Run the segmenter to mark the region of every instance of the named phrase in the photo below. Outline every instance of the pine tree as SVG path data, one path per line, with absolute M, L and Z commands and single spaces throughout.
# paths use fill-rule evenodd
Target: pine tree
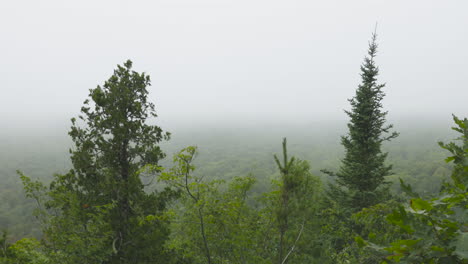
M 271 259 L 271 263 L 277 263 L 281 264 L 292 263 L 310 263 L 316 254 L 315 250 L 317 245 L 314 240 L 316 239 L 316 214 L 320 198 L 321 180 L 310 173 L 310 166 L 308 162 L 294 157 L 288 158 L 287 143 L 286 138 L 283 138 L 282 147 L 282 156 L 281 160 L 275 153 L 274 158 L 280 174 L 278 185 L 273 187 L 272 193 L 274 197 L 270 205 L 273 210 L 276 224 L 270 235 L 270 241 L 277 241 L 277 244 L 270 248 L 267 252 L 277 252 L 275 259 Z
M 345 149 L 345 156 L 336 177 L 337 188 L 334 189 L 334 196 L 343 198 L 341 202 L 345 202 L 348 207 L 357 211 L 363 208 L 371 206 L 379 202 L 388 197 L 388 188 L 385 188 L 386 185 L 385 176 L 391 175 L 392 166 L 384 164 L 388 153 L 382 152 L 381 147 L 383 142 L 390 140 L 398 136 L 398 133 L 390 131 L 394 125 L 385 125 L 387 112 L 382 110 L 382 101 L 385 95 L 382 90 L 386 84 L 378 84 L 377 81 L 379 70 L 375 63 L 375 59 L 377 51 L 376 34 L 374 33 L 369 44 L 368 55 L 365 59 L 361 67 L 361 74 L 362 82 L 357 88 L 355 96 L 349 100 L 351 107 L 351 111 L 345 111 L 350 118 L 348 125 L 349 131 L 347 135 L 341 137 L 341 143 Z
M 284 263 L 285 247 L 285 236 L 288 229 L 288 223 L 290 211 L 290 207 L 289 203 L 291 192 L 298 188 L 297 183 L 293 177 L 291 177 L 290 171 L 293 165 L 294 167 L 295 156 L 288 160 L 287 149 L 287 142 L 285 137 L 282 144 L 283 148 L 283 165 L 275 154 L 274 157 L 275 161 L 280 171 L 281 175 L 282 184 L 280 192 L 280 202 L 277 214 L 278 229 L 280 237 L 279 241 L 278 250 L 278 263 Z

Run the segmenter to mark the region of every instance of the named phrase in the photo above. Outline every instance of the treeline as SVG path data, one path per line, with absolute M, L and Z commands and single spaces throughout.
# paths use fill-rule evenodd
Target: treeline
M 281 152 L 281 137 L 288 136 L 288 151 L 304 160 L 310 161 L 311 172 L 322 180 L 325 186 L 331 179 L 319 171 L 324 168 L 334 171 L 338 169 L 343 155 L 343 149 L 339 142 L 339 136 L 345 133 L 342 125 L 330 122 L 305 127 L 287 126 L 279 131 L 272 131 L 268 128 L 258 128 L 246 127 L 234 134 L 231 128 L 219 128 L 215 131 L 208 128 L 187 131 L 174 128 L 170 140 L 161 145 L 167 156 L 159 165 L 168 168 L 172 166 L 172 156 L 186 146 L 197 145 L 199 153 L 193 164 L 197 167 L 195 174 L 204 175 L 205 179 L 221 179 L 229 182 L 234 177 L 252 174 L 256 181 L 249 193 L 254 196 L 270 191 L 272 179 L 278 178 L 279 174 L 272 155 Z M 70 144 L 65 132 L 60 134 L 55 129 L 43 131 L 36 131 L 27 138 L 10 135 L 4 135 L 0 140 L 0 198 L 0 231 L 7 230 L 10 243 L 25 237 L 42 238 L 41 229 L 32 213 L 37 203 L 33 200 L 25 197 L 22 183 L 16 172 L 19 168 L 25 174 L 46 183 L 51 181 L 54 173 L 65 173 L 70 167 L 68 148 Z M 395 125 L 401 133 L 397 140 L 385 144 L 384 149 L 389 152 L 388 163 L 394 165 L 394 174 L 388 177 L 392 192 L 401 194 L 399 178 L 412 185 L 416 192 L 428 197 L 438 193 L 443 180 L 449 178 L 452 168 L 451 164 L 443 162 L 448 153 L 437 145 L 437 141 L 447 141 L 457 136 L 449 133 L 449 125 L 439 121 L 434 124 L 425 124 L 414 119 L 412 123 L 396 122 Z M 148 189 L 155 188 L 158 184 L 152 184 Z M 319 127 L 321 131 L 316 131 L 313 127 Z M 13 143 L 10 138 L 15 138 Z M 59 135 L 47 135 L 54 133 Z
M 331 179 L 319 171 L 324 168 L 334 171 L 338 169 L 343 155 L 343 149 L 339 142 L 339 136 L 345 133 L 342 127 L 333 123 L 316 124 L 322 131 L 316 131 L 311 127 L 287 126 L 284 130 L 272 132 L 269 128 L 255 130 L 250 126 L 235 134 L 228 127 L 214 131 L 208 128 L 186 131 L 174 129 L 170 140 L 160 146 L 167 155 L 159 164 L 168 168 L 172 166 L 172 156 L 185 146 L 194 145 L 198 146 L 198 155 L 194 162 L 196 175 L 204 175 L 205 179 L 221 179 L 228 182 L 234 177 L 252 174 L 256 180 L 250 191 L 250 195 L 255 196 L 270 191 L 272 179 L 278 178 L 280 174 L 273 159 L 273 154 L 281 152 L 281 138 L 287 134 L 289 152 L 304 160 L 310 161 L 312 175 L 318 176 L 325 186 Z M 0 201 L 0 231 L 7 230 L 10 243 L 25 237 L 42 238 L 41 229 L 32 213 L 37 203 L 33 200 L 25 197 L 22 183 L 16 172 L 19 168 L 25 174 L 47 183 L 51 181 L 54 173 L 64 173 L 71 167 L 67 150 L 70 143 L 66 135 L 42 136 L 54 132 L 55 131 L 36 131 L 27 138 L 21 138 L 9 144 L 5 141 L 12 139 L 13 135 L 3 135 L 0 145 Z M 394 165 L 393 170 L 394 174 L 386 178 L 391 184 L 391 191 L 396 194 L 402 193 L 398 178 L 413 186 L 414 190 L 424 196 L 430 197 L 439 191 L 443 180 L 449 178 L 452 168 L 451 164 L 445 163 L 446 151 L 437 145 L 437 141 L 447 141 L 457 136 L 450 133 L 449 126 L 440 122 L 430 125 L 415 121 L 409 125 L 401 122 L 394 123 L 401 133 L 397 140 L 385 144 L 384 149 L 389 152 L 388 163 Z M 151 184 L 147 189 L 156 188 L 157 184 Z
M 150 76 L 133 71 L 131 60 L 118 67 L 103 85 L 91 90 L 78 119 L 73 118 L 69 134 L 74 145 L 70 152 L 72 168 L 66 174 L 56 174 L 49 185 L 35 180 L 19 172 L 27 196 L 37 202 L 35 213 L 42 230 L 42 239 L 24 238 L 9 244 L 6 234 L 1 239 L 0 261 L 6 263 L 266 263 L 468 263 L 468 119 L 454 118 L 454 131 L 458 133 L 461 143 L 438 143 L 449 155 L 445 161 L 453 165 L 445 167 L 450 174 L 431 197 L 417 193 L 408 182 L 401 180 L 401 194 L 392 192 L 388 177 L 393 175 L 393 168 L 388 162 L 388 153 L 383 150 L 383 143 L 397 137 L 398 133 L 387 123 L 382 101 L 384 97 L 383 86 L 377 82 L 378 70 L 375 61 L 377 46 L 374 34 L 361 70 L 362 81 L 350 103 L 348 133 L 340 139 L 345 151 L 337 171 L 323 170 L 332 178 L 328 182 L 314 175 L 308 162 L 288 153 L 287 139 L 283 139 L 282 153 L 273 157 L 277 176 L 264 191 L 252 191 L 257 180 L 256 175 L 234 176 L 227 180 L 206 176 L 196 168 L 197 147 L 184 147 L 174 156 L 171 165 L 160 165 L 165 156 L 160 145 L 171 137 L 158 126 L 148 124 L 148 120 L 157 117 L 154 105 L 147 99 Z

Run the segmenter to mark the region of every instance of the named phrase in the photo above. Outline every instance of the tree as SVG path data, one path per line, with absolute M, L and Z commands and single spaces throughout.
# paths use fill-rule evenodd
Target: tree
M 0 237 L 0 264 L 43 264 L 50 263 L 49 260 L 41 250 L 40 247 L 40 243 L 37 239 L 33 238 L 24 238 L 19 240 L 14 243 L 8 243 L 8 235 L 7 231 L 3 231 Z
M 235 177 L 226 185 L 220 185 L 226 182 L 219 180 L 207 180 L 200 176 L 193 174 L 195 169 L 193 162 L 197 152 L 196 147 L 191 146 L 181 150 L 178 154 L 174 155 L 174 167 L 167 171 L 161 173 L 160 180 L 176 189 L 180 190 L 181 196 L 178 203 L 167 213 L 174 218 L 171 222 L 172 228 L 171 240 L 167 244 L 168 248 L 173 250 L 178 254 L 180 263 L 266 263 L 257 252 L 256 234 L 259 227 L 259 221 L 253 209 L 247 205 L 248 193 L 255 182 L 254 178 L 250 176 L 240 177 Z
M 452 153 L 445 162 L 454 162 L 451 181 L 445 183 L 439 195 L 431 199 L 424 199 L 412 190 L 411 186 L 401 181 L 402 188 L 412 198 L 406 205 L 402 205 L 387 216 L 388 221 L 399 228 L 406 238 L 395 241 L 386 247 L 379 247 L 375 245 L 369 245 L 387 253 L 384 263 L 449 263 L 468 264 L 468 258 L 468 170 L 468 119 L 460 119 L 454 116 L 453 118 L 456 124 L 452 129 L 460 133 L 461 146 L 451 142 L 447 144 L 439 142 L 440 146 Z
M 178 154 L 174 156 L 174 161 L 176 165 L 171 171 L 170 173 L 162 173 L 161 180 L 166 181 L 168 184 L 180 189 L 185 195 L 181 198 L 187 198 L 189 203 L 188 208 L 196 208 L 196 225 L 199 226 L 201 240 L 202 242 L 197 251 L 203 251 L 206 258 L 206 263 L 211 264 L 213 261 L 207 236 L 206 217 L 204 212 L 206 200 L 205 198 L 207 190 L 213 191 L 217 188 L 210 188 L 210 185 L 207 185 L 202 182 L 202 178 L 195 178 L 190 174 L 195 168 L 192 163 L 198 150 L 193 146 L 182 149 Z M 192 243 L 197 247 L 199 243 Z
M 118 65 L 112 76 L 103 85 L 89 91 L 89 99 L 85 100 L 78 120 L 73 117 L 70 135 L 75 145 L 70 151 L 73 168 L 66 175 L 56 175 L 53 181 L 45 192 L 48 198 L 46 208 L 51 212 L 47 227 L 44 231 L 50 247 L 55 254 L 61 256 L 62 262 L 69 261 L 75 257 L 86 259 L 94 263 L 145 263 L 159 261 L 166 263 L 162 258 L 164 244 L 169 232 L 167 224 L 158 220 L 153 223 L 142 223 L 141 219 L 149 214 L 156 215 L 165 210 L 166 202 L 176 194 L 168 189 L 161 192 L 145 192 L 141 176 L 145 171 L 141 169 L 148 165 L 157 166 L 160 159 L 165 157 L 157 143 L 169 139 L 169 134 L 163 132 L 160 127 L 148 124 L 149 119 L 157 117 L 154 104 L 148 101 L 148 92 L 147 88 L 150 84 L 150 76 L 132 71 L 132 61 L 126 61 L 123 66 Z M 36 190 L 27 179 L 23 179 L 27 191 L 31 194 Z
M 271 234 L 276 234 L 268 240 L 278 243 L 271 246 L 273 252 L 278 252 L 272 262 L 281 264 L 290 263 L 309 263 L 313 258 L 315 245 L 314 241 L 317 237 L 314 233 L 314 227 L 318 229 L 317 220 L 315 216 L 320 199 L 321 181 L 310 173 L 310 166 L 308 162 L 297 159 L 294 157 L 288 158 L 287 147 L 287 141 L 284 137 L 282 144 L 283 153 L 282 164 L 277 155 L 274 155 L 275 162 L 280 172 L 280 178 L 277 186 L 273 186 L 273 190 L 269 195 L 271 200 L 267 202 L 267 211 L 269 207 L 272 212 L 274 225 Z
M 351 107 L 351 111 L 345 111 L 350 118 L 348 125 L 349 132 L 346 136 L 342 136 L 341 143 L 345 149 L 345 156 L 339 170 L 336 174 L 326 171 L 325 172 L 332 175 L 336 175 L 336 180 L 337 186 L 332 189 L 333 197 L 341 197 L 341 202 L 353 211 L 358 211 L 363 208 L 374 205 L 382 201 L 388 197 L 388 192 L 385 188 L 385 176 L 391 175 L 392 166 L 384 164 L 388 154 L 381 151 L 382 142 L 390 140 L 398 136 L 398 133 L 390 131 L 394 125 L 385 125 L 387 112 L 382 110 L 382 101 L 385 95 L 382 90 L 386 84 L 378 84 L 377 81 L 379 70 L 375 63 L 375 59 L 377 51 L 376 34 L 374 33 L 369 44 L 368 55 L 365 59 L 361 69 L 361 75 L 362 81 L 356 90 L 356 94 L 353 98 L 349 100 Z
M 228 182 L 221 180 L 208 180 L 199 175 L 194 174 L 195 167 L 193 163 L 196 152 L 196 147 L 187 147 L 174 156 L 175 167 L 161 174 L 160 180 L 181 192 L 181 199 L 168 213 L 173 219 L 171 223 L 172 229 L 171 240 L 167 243 L 168 247 L 178 253 L 181 263 L 237 263 L 241 264 L 252 263 L 308 263 L 314 260 L 314 251 L 319 249 L 316 244 L 318 224 L 315 217 L 321 188 L 320 180 L 310 173 L 309 163 L 294 158 L 288 159 L 285 139 L 283 145 L 284 165 L 274 156 L 280 171 L 280 179 L 274 182 L 271 192 L 264 193 L 259 200 L 251 198 L 249 194 L 256 180 L 251 176 L 235 177 Z
M 275 161 L 281 174 L 281 180 L 280 199 L 277 214 L 278 229 L 280 238 L 279 237 L 278 254 L 278 263 L 280 264 L 283 262 L 285 253 L 285 236 L 288 229 L 288 223 L 290 212 L 290 204 L 289 206 L 291 193 L 295 191 L 299 186 L 297 179 L 291 175 L 290 170 L 294 164 L 295 158 L 288 159 L 287 152 L 287 142 L 285 137 L 282 144 L 283 150 L 283 166 L 278 158 L 275 154 L 274 157 Z

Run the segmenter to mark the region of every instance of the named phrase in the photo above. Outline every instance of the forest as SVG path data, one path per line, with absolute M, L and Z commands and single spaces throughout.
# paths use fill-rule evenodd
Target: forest
M 347 119 L 344 123 L 306 121 L 311 125 L 293 126 L 279 124 L 267 131 L 260 128 L 239 128 L 234 125 L 215 129 L 199 128 L 183 131 L 167 131 L 159 126 L 156 105 L 148 99 L 151 76 L 133 70 L 133 63 L 129 60 L 117 66 L 110 78 L 90 91 L 78 116 L 72 118 L 68 135 L 45 133 L 23 139 L 22 144 L 12 143 L 5 134 L 0 141 L 0 197 L 3 202 L 0 206 L 0 263 L 91 263 L 245 264 L 360 263 L 468 263 L 468 118 L 453 116 L 440 123 L 429 123 L 417 120 L 388 122 L 385 106 L 385 84 L 379 80 L 379 69 L 375 61 L 378 46 L 375 33 L 368 45 L 368 52 L 359 70 L 361 81 L 345 112 Z

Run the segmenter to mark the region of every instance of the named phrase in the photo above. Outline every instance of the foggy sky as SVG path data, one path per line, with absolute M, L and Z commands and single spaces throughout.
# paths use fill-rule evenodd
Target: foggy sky
M 147 72 L 153 80 L 150 95 L 162 122 L 195 126 L 205 122 L 226 122 L 238 120 L 254 123 L 260 120 L 305 122 L 328 119 L 346 119 L 343 109 L 350 108 L 347 99 L 352 97 L 359 82 L 359 68 L 366 53 L 369 39 L 377 21 L 379 50 L 377 60 L 381 73 L 378 81 L 386 83 L 384 105 L 391 119 L 414 117 L 430 120 L 434 117 L 450 118 L 451 113 L 468 117 L 468 0 L 431 0 L 321 0 L 153 0 L 149 1 L 87 0 L 75 1 L 59 0 L 27 1 L 19 0 L 0 2 L 0 120 L 4 130 L 7 125 L 31 129 L 41 123 L 69 124 L 69 118 L 76 116 L 90 89 L 108 79 L 116 66 L 128 59 L 133 59 L 135 70 Z

